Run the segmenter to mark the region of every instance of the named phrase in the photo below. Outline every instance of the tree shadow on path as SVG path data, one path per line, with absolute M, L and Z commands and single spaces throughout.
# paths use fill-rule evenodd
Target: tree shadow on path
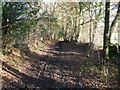
M 76 59 L 72 60 L 72 56 L 71 58 L 60 58 L 63 56 L 67 56 L 63 53 L 62 55 L 63 50 L 65 51 L 63 47 L 64 44 L 60 45 L 57 45 L 57 51 L 56 48 L 56 44 L 54 44 L 54 48 L 53 48 L 49 51 L 48 49 L 47 55 L 42 55 L 35 52 L 32 52 L 29 48 L 27 49 L 20 49 L 22 53 L 23 52 L 30 58 L 26 59 L 30 62 L 30 67 L 26 68 L 26 73 L 21 72 L 13 67 L 9 65 L 6 63 L 2 64 L 4 65 L 3 71 L 4 70 L 13 75 L 14 76 L 15 76 L 21 80 L 20 82 L 11 81 L 7 78 L 4 77 L 5 80 L 9 82 L 12 87 L 19 88 L 75 88 L 86 88 L 90 87 L 88 85 L 90 82 L 85 81 L 85 78 L 83 74 L 81 73 L 83 72 L 82 59 Z M 71 53 L 67 55 L 70 56 L 76 55 L 75 53 Z M 50 52 L 51 54 L 52 52 L 53 56 L 49 55 Z M 35 74 L 32 74 L 33 73 Z M 24 84 L 21 84 L 22 83 Z

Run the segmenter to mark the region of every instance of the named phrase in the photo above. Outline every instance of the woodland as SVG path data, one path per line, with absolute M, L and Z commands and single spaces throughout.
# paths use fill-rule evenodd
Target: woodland
M 48 3 L 43 1 L 39 2 L 4 2 L 0 3 L 0 11 L 1 15 L 0 18 L 1 22 L 0 31 L 0 62 L 1 66 L 0 73 L 0 88 L 3 89 L 18 90 L 22 88 L 25 89 L 58 88 L 96 88 L 100 89 L 107 88 L 120 88 L 120 20 L 120 2 L 63 2 L 65 1 L 57 2 L 50 2 Z

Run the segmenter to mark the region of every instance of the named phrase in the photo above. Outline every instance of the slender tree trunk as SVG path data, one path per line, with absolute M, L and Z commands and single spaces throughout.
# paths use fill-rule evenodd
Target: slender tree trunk
M 89 33 L 89 39 L 90 37 L 89 43 L 93 42 L 92 41 L 92 35 L 91 37 L 92 31 L 92 26 L 91 25 L 92 21 L 91 23 L 92 16 L 91 15 L 90 4 L 89 5 L 89 15 L 90 19 L 89 30 L 90 30 Z
M 113 32 L 114 32 L 116 24 L 118 23 L 118 20 L 120 20 L 120 2 L 118 2 L 118 10 L 116 15 L 113 21 L 112 22 L 109 32 L 109 43 L 111 41 L 111 37 Z
M 108 64 L 107 60 L 109 59 L 109 23 L 110 9 L 110 2 L 106 2 L 105 7 L 105 22 L 104 35 L 103 49 L 103 69 L 104 67 L 103 71 L 105 76 L 105 81 L 107 85 L 108 82 Z
M 105 25 L 104 32 L 104 36 L 103 49 L 103 58 L 105 59 L 109 59 L 109 22 L 110 8 L 110 2 L 106 2 L 105 16 Z
M 120 89 L 120 54 L 119 52 L 118 61 L 118 78 L 119 76 L 118 81 L 118 85 Z M 119 39 L 118 43 L 120 44 L 120 29 L 118 32 L 118 41 Z M 118 21 L 118 25 L 119 23 L 118 30 L 120 27 L 120 21 Z M 120 49 L 120 48 L 119 47 L 119 49 Z

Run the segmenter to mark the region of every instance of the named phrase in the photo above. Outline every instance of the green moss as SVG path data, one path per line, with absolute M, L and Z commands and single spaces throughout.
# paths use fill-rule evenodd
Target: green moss
M 118 58 L 118 57 L 120 54 L 120 45 L 111 43 L 109 45 L 109 57 L 110 59 L 114 59 Z

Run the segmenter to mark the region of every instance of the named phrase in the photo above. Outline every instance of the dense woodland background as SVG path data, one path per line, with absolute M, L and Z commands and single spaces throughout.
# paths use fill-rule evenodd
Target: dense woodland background
M 47 3 L 40 1 L 42 2 L 5 2 L 1 3 L 0 7 L 2 7 L 1 14 L 2 12 L 2 26 L 0 27 L 2 31 L 2 40 L 0 41 L 2 50 L 1 54 L 2 58 L 0 61 L 3 62 L 3 68 L 2 73 L 0 73 L 3 78 L 2 82 L 4 88 L 48 88 L 50 87 L 55 88 L 68 87 L 66 88 L 73 87 L 82 88 L 86 87 L 93 88 L 119 88 L 120 84 L 120 28 L 119 24 L 120 14 L 120 2 L 113 3 L 111 2 L 55 2 Z

